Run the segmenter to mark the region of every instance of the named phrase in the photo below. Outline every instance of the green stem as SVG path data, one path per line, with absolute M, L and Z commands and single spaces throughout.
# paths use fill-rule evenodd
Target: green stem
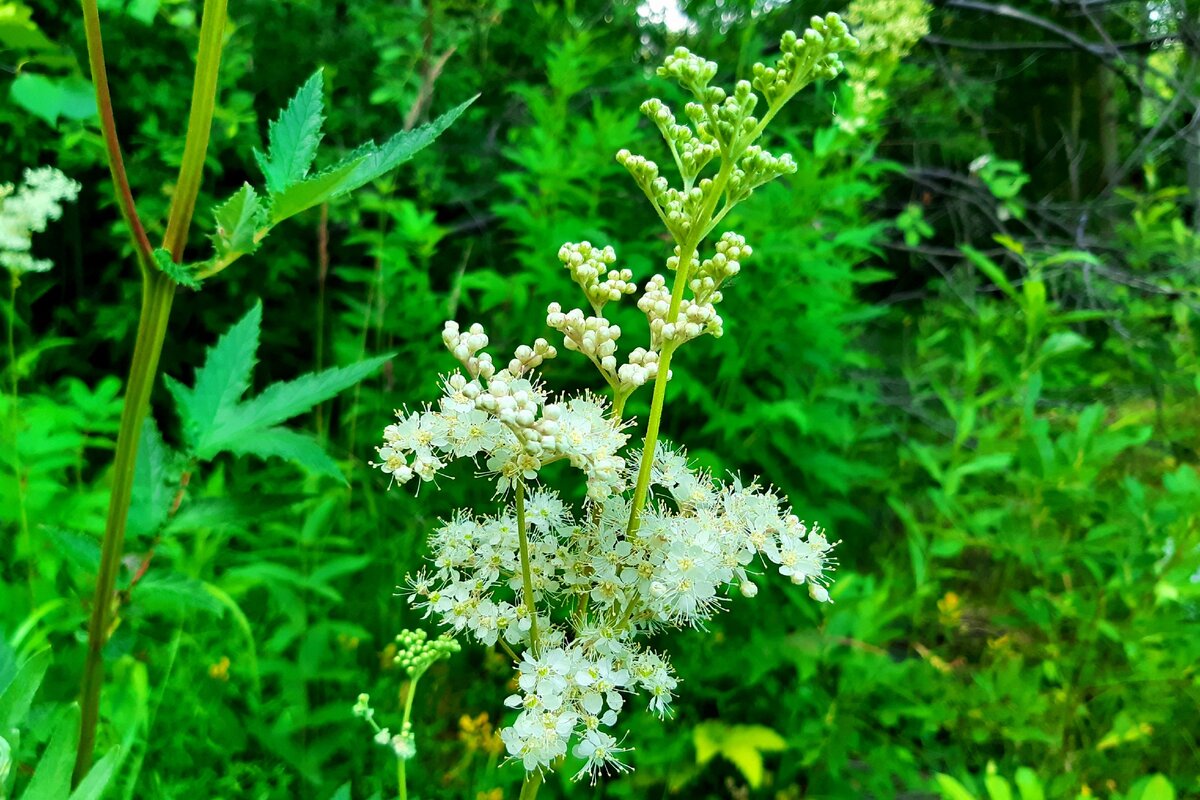
M 100 121 L 106 148 L 107 161 L 114 184 L 116 198 L 122 214 L 129 226 L 143 274 L 153 270 L 153 249 L 138 215 L 126 173 L 116 128 L 112 102 L 108 83 L 97 0 L 82 0 L 82 7 L 90 69 L 94 85 Z
M 152 272 L 144 276 L 143 299 L 137 337 L 124 402 L 113 470 L 113 480 L 97 579 L 88 628 L 88 644 L 81 691 L 81 728 L 74 775 L 76 785 L 86 775 L 91 765 L 99 713 L 100 693 L 103 681 L 102 649 L 107 639 L 112 622 L 113 593 L 123 551 L 126 522 L 129 509 L 140 433 L 146 414 L 176 286 L 164 273 Z
M 532 772 L 527 772 L 519 796 L 519 800 L 535 800 L 543 780 L 542 774 L 539 770 Z
M 19 435 L 21 422 L 19 408 L 19 378 L 15 342 L 16 297 L 20 282 L 17 272 L 12 272 L 11 277 L 11 286 L 7 324 L 8 367 L 10 372 L 12 444 L 12 455 L 18 502 L 21 545 L 25 556 L 29 559 L 28 576 L 31 610 L 37 607 L 34 579 L 36 564 L 34 549 L 29 527 L 26 503 L 26 480 L 20 456 Z
M 422 673 L 416 673 L 410 683 L 405 703 L 401 726 L 401 735 L 410 732 L 410 718 L 417 685 Z M 399 800 L 407 800 L 406 759 L 401 757 L 397 761 L 397 772 Z
M 108 159 L 120 203 L 138 246 L 143 278 L 143 297 L 136 341 L 123 406 L 113 470 L 113 479 L 98 574 L 88 627 L 88 642 L 81 689 L 81 728 L 73 778 L 76 786 L 91 769 L 103 678 L 102 650 L 112 625 L 114 590 L 122 556 L 140 435 L 146 417 L 177 284 L 153 266 L 151 250 L 132 201 L 113 122 L 96 0 L 82 0 L 90 61 L 108 149 Z M 182 164 L 169 215 L 164 246 L 177 262 L 181 260 L 198 194 L 211 126 L 227 6 L 226 0 L 205 0 L 191 107 Z
M 536 607 L 534 598 L 530 565 L 528 538 L 524 504 L 524 482 L 518 482 L 516 492 L 515 504 L 519 538 L 519 553 L 526 607 L 531 619 L 530 635 L 531 641 L 531 650 L 536 658 L 539 654 L 539 642 Z

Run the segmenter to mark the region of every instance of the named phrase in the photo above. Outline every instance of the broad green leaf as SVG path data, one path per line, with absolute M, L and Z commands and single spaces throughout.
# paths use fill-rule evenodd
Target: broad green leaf
M 697 752 L 696 763 L 702 766 L 718 754 L 735 765 L 752 788 L 758 788 L 763 784 L 764 773 L 762 753 L 767 752 L 777 752 L 787 749 L 787 743 L 777 732 L 764 726 L 754 725 L 739 725 L 727 726 L 717 721 L 708 721 L 696 726 L 693 732 L 693 741 Z
M 1141 789 L 1140 794 L 1135 797 L 1131 794 L 1131 800 L 1176 800 L 1176 790 L 1168 778 L 1161 774 L 1154 774 Z
M 266 211 L 253 187 L 248 183 L 244 183 L 241 189 L 215 210 L 216 231 L 212 237 L 218 257 L 223 257 L 232 253 L 245 254 L 254 252 L 259 245 L 254 239 L 256 232 L 266 223 Z
M 476 95 L 433 121 L 413 130 L 397 133 L 378 147 L 370 142 L 356 150 L 346 161 L 359 160 L 356 168 L 334 192 L 335 196 L 347 193 L 389 172 L 410 159 L 430 144 L 461 116 L 464 111 L 477 99 Z
M 18 726 L 27 713 L 38 690 L 51 661 L 50 650 L 43 650 L 27 659 L 10 682 L 0 693 L 0 730 L 8 730 Z
M 90 82 L 78 77 L 51 78 L 30 72 L 22 72 L 11 84 L 11 98 L 14 103 L 52 125 L 56 125 L 59 119 L 84 120 L 94 118 L 97 113 L 94 91 Z
M 275 195 L 285 190 L 305 177 L 314 160 L 321 137 L 321 128 L 323 121 L 323 73 L 319 70 L 301 87 L 276 120 L 269 125 L 267 154 L 255 150 L 254 155 L 265 178 L 268 194 Z
M 21 3 L 0 3 L 0 49 L 28 50 L 53 49 L 55 45 L 42 32 L 32 20 L 32 9 Z
M 120 759 L 120 748 L 114 746 L 105 756 L 95 763 L 70 796 L 69 800 L 99 800 L 102 796 L 112 778 Z
M 970 792 L 957 780 L 951 776 L 939 773 L 935 775 L 935 780 L 944 800 L 977 800 L 974 795 Z
M 293 184 L 278 193 L 272 193 L 269 218 L 272 225 L 328 200 L 335 194 L 360 165 L 363 159 L 358 156 L 348 161 L 305 180 Z
M 230 451 L 238 455 L 252 454 L 264 459 L 278 457 L 296 464 L 311 473 L 333 477 L 345 482 L 345 478 L 337 464 L 324 450 L 317 441 L 303 434 L 281 427 L 275 427 L 252 431 L 232 442 L 229 447 Z
M 195 385 L 192 389 L 168 378 L 167 385 L 175 399 L 184 427 L 185 436 L 190 447 L 195 450 L 200 439 L 211 430 L 221 412 L 235 406 L 243 394 L 248 390 L 259 344 L 262 310 L 261 302 L 256 302 L 247 314 L 224 334 L 207 352 L 204 364 L 196 373 Z
M 49 743 L 36 765 L 34 774 L 23 795 L 23 800 L 61 800 L 70 794 L 72 773 L 79 732 L 79 708 L 71 704 L 55 727 Z
M 151 569 L 133 591 L 135 607 L 142 613 L 161 613 L 173 616 L 179 616 L 196 611 L 201 611 L 221 617 L 225 610 L 222 603 L 209 592 L 203 582 L 178 573 L 157 574 Z
M 989 761 L 984 779 L 984 786 L 989 796 L 990 800 L 1013 800 L 1013 796 L 1011 788 L 1007 780 L 998 774 L 995 763 Z
M 156 533 L 166 520 L 174 495 L 174 490 L 167 480 L 171 454 L 164 442 L 152 417 L 147 416 L 142 429 L 135 468 L 130 508 L 127 520 L 127 529 L 130 536 L 150 536 Z
M 273 384 L 252 400 L 221 411 L 215 425 L 200 437 L 197 452 L 201 458 L 210 458 L 218 452 L 231 449 L 242 438 L 256 431 L 273 427 L 312 408 L 362 380 L 390 359 L 391 354 L 366 360 L 357 364 L 306 375 L 292 381 Z
M 1014 780 L 1021 800 L 1044 800 L 1044 793 L 1041 782 L 1034 771 L 1027 767 L 1020 767 L 1015 771 Z
M 1019 301 L 1019 296 L 1015 288 L 1004 274 L 1002 269 L 984 254 L 967 245 L 963 245 L 959 248 L 969 260 L 986 275 L 986 277 L 1012 299 Z
M 178 284 L 195 290 L 202 286 L 196 278 L 193 269 L 190 265 L 175 263 L 169 251 L 159 248 L 152 251 L 157 268 Z

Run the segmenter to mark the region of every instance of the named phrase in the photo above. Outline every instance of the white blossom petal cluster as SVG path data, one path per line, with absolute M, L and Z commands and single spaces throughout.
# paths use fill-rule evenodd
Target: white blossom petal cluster
M 484 351 L 489 338 L 477 323 L 463 333 L 455 322 L 447 322 L 443 334 L 444 342 L 467 371 L 452 373 L 442 381 L 443 394 L 436 405 L 417 412 L 396 411 L 398 421 L 384 428 L 383 445 L 377 448 L 379 461 L 372 463 L 395 481 L 404 484 L 415 478 L 430 482 L 451 461 L 464 458 L 483 459 L 487 473 L 496 477 L 498 493 L 506 493 L 519 482 L 535 480 L 543 465 L 563 459 L 586 474 L 589 496 L 599 499 L 624 490 L 628 478 L 625 460 L 620 454 L 628 439 L 627 425 L 610 418 L 607 401 L 590 393 L 552 399 L 537 380 L 533 370 L 558 352 L 543 339 L 519 348 L 507 367 L 497 370 L 490 354 Z
M 521 571 L 517 508 L 511 504 L 492 516 L 459 512 L 430 535 L 431 567 L 410 578 L 404 591 L 413 605 L 451 630 L 490 647 L 500 641 L 523 652 L 518 669 L 518 690 L 505 702 L 520 713 L 500 734 L 510 756 L 530 770 L 545 769 L 569 751 L 586 761 L 580 777 L 627 769 L 618 756 L 625 751 L 610 732 L 630 695 L 641 694 L 651 712 L 667 715 L 678 682 L 666 657 L 647 648 L 638 640 L 663 628 L 701 626 L 722 608 L 733 588 L 749 598 L 758 593 L 751 576 L 758 566 L 773 565 L 795 584 L 806 585 L 814 598 L 826 603 L 832 545 L 819 527 L 804 524 L 769 490 L 735 481 L 725 486 L 689 465 L 684 451 L 660 444 L 651 472 L 657 498 L 647 506 L 636 534 L 628 534 L 629 500 L 621 493 L 589 501 L 577 516 L 551 488 L 533 488 L 525 502 L 530 580 L 535 608 L 565 607 L 573 611 L 564 622 L 541 614 L 536 622 L 543 650 L 536 652 Z
M 730 92 L 710 85 L 718 66 L 678 47 L 658 73 L 676 80 L 693 96 L 682 124 L 663 102 L 651 98 L 640 108 L 662 133 L 683 183 L 673 188 L 654 161 L 622 149 L 616 156 L 646 195 L 676 244 L 665 271 L 646 280 L 636 305 L 648 320 L 649 343 L 619 358 L 622 330 L 605 306 L 638 292 L 631 270 L 616 268 L 615 248 L 568 241 L 557 256 L 586 297 L 591 311 L 550 303 L 545 322 L 562 336 L 565 349 L 586 355 L 612 390 L 612 403 L 590 393 L 555 397 L 542 386 L 536 369 L 558 353 L 544 338 L 519 348 L 502 369 L 487 350 L 490 341 L 482 326 L 446 323 L 442 339 L 462 367 L 442 380 L 436 404 L 414 412 L 401 410 L 386 429 L 376 465 L 396 482 L 431 481 L 455 459 L 472 459 L 495 483 L 503 507 L 490 514 L 460 510 L 430 534 L 431 562 L 400 590 L 414 606 L 457 635 L 506 650 L 516 663 L 516 689 L 506 700 L 515 717 L 499 734 L 510 759 L 532 772 L 553 769 L 570 755 L 583 762 L 576 778 L 627 771 L 624 747 L 613 731 L 630 698 L 637 696 L 657 715 L 668 716 L 678 683 L 668 658 L 648 647 L 645 638 L 666 628 L 703 627 L 735 594 L 755 598 L 759 571 L 774 570 L 821 602 L 828 602 L 833 546 L 820 527 L 803 522 L 772 489 L 734 479 L 725 484 L 689 464 L 685 453 L 658 440 L 671 358 L 681 345 L 702 335 L 722 336 L 724 323 L 717 310 L 726 283 L 740 274 L 753 250 L 740 235 L 726 231 L 708 256 L 702 245 L 728 212 L 759 185 L 797 169 L 790 155 L 775 156 L 755 143 L 779 107 L 810 81 L 842 69 L 837 52 L 857 45 L 837 15 L 814 19 L 803 35 L 785 34 L 775 66 L 754 65 L 754 81 L 739 81 Z M 584 473 L 588 493 L 579 509 L 542 483 L 542 468 L 561 460 Z M 646 442 L 630 453 L 624 406 L 634 389 L 655 382 Z M 714 178 L 700 175 L 714 161 L 721 162 Z M 761 96 L 767 112 L 755 117 Z
M 49 260 L 33 258 L 30 252 L 32 234 L 44 231 L 48 223 L 61 217 L 62 203 L 76 200 L 80 186 L 52 166 L 25 170 L 23 182 L 18 189 L 11 184 L 0 184 L 0 265 L 15 275 L 30 272 L 46 272 L 53 266 Z

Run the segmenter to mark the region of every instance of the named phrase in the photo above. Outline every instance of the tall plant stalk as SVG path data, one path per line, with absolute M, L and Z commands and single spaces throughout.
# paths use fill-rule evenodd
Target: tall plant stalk
M 97 0 L 82 0 L 89 58 L 109 164 L 119 204 L 130 229 L 137 250 L 143 282 L 142 305 L 117 442 L 112 485 L 99 567 L 88 627 L 88 643 L 81 689 L 81 728 L 74 773 L 76 785 L 86 775 L 92 764 L 103 676 L 103 648 L 111 629 L 114 614 L 113 593 L 122 555 L 141 429 L 144 423 L 165 337 L 176 286 L 173 280 L 155 267 L 152 248 L 137 212 L 123 163 L 107 78 Z M 228 0 L 205 0 L 184 154 L 168 218 L 164 247 L 176 262 L 181 262 L 198 195 L 211 128 Z

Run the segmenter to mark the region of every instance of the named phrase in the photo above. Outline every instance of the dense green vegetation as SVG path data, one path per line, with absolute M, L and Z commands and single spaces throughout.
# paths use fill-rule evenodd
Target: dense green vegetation
M 659 220 L 614 153 L 660 153 L 659 131 L 637 109 L 651 95 L 681 106 L 685 93 L 653 71 L 678 44 L 721 63 L 721 85 L 777 54 L 780 33 L 837 10 L 862 44 L 838 79 L 812 85 L 781 112 L 765 142 L 798 164 L 724 219 L 756 252 L 724 299 L 725 336 L 700 340 L 675 358 L 663 431 L 716 475 L 764 476 L 839 543 L 829 605 L 775 575 L 703 628 L 660 637 L 681 679 L 672 717 L 622 716 L 634 771 L 589 786 L 574 755 L 540 788 L 542 798 L 1166 798 L 1200 796 L 1200 368 L 1195 327 L 1200 303 L 1200 13 L 1186 0 L 1027 0 L 1018 7 L 971 0 L 855 0 L 840 8 L 823 3 L 710 0 L 658 3 L 252 0 L 230 3 L 206 156 L 185 147 L 203 4 L 189 0 L 100 0 L 108 74 L 132 197 L 156 256 L 131 237 L 109 174 L 79 6 L 50 0 L 0 0 L 0 184 L 22 185 L 24 170 L 53 164 L 81 188 L 32 245 L 50 271 L 12 272 L 0 446 L 0 798 L 67 798 L 92 616 L 106 635 L 95 766 L 73 798 L 393 798 L 397 761 L 352 709 L 367 692 L 380 724 L 399 730 L 411 675 L 393 661 L 400 630 L 437 627 L 393 593 L 429 554 L 425 536 L 456 508 L 491 504 L 491 487 L 461 470 L 416 494 L 369 465 L 393 409 L 435 400 L 434 377 L 456 367 L 440 341 L 443 321 L 485 322 L 497 354 L 546 336 L 545 303 L 579 293 L 556 256 L 563 242 L 610 243 L 641 285 L 670 250 Z M 495 734 L 512 720 L 509 657 L 462 639 L 461 653 L 426 664 L 412 710 L 419 756 L 407 764 L 409 794 L 423 798 L 516 798 L 523 776 Z M 132 508 L 104 613 L 94 603 L 126 384 L 139 319 L 139 261 L 148 285 L 172 289 L 173 307 L 132 480 Z M 270 127 L 291 99 L 323 116 L 324 139 L 298 135 L 312 165 L 289 162 L 284 123 Z M 546 366 L 556 388 L 595 385 L 585 360 L 561 358 Z M 194 225 L 170 225 L 189 190 L 179 173 L 200 175 Z M 236 391 L 208 408 L 203 385 L 220 373 Z M 643 421 L 651 407 L 648 387 L 625 410 Z M 632 331 L 640 316 L 629 308 L 614 317 Z

